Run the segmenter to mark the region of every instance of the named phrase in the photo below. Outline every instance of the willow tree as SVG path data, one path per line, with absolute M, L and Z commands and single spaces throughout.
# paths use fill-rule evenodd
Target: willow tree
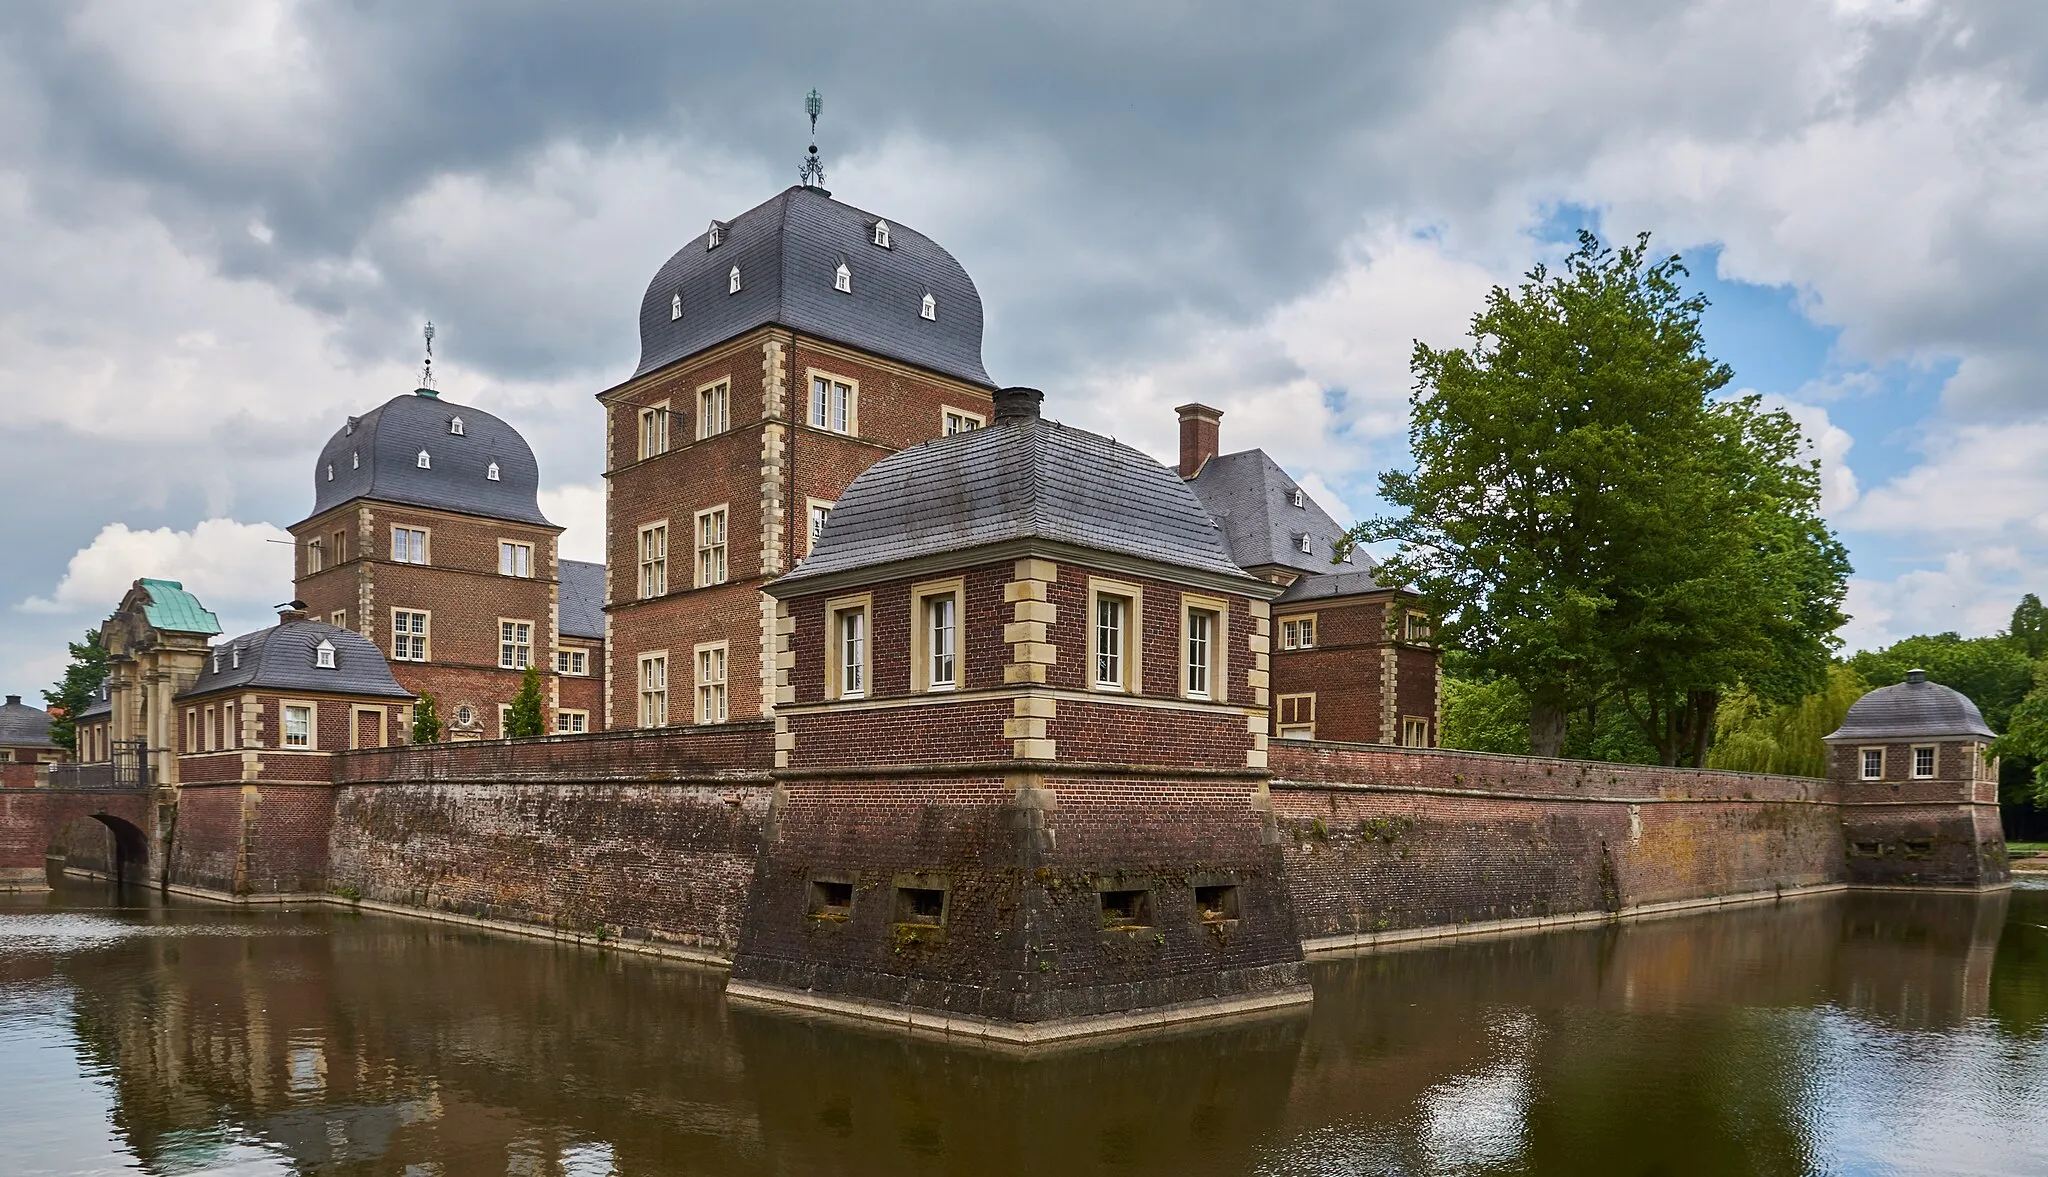
M 1530 748 L 1538 755 L 1558 755 L 1571 711 L 1595 705 L 1628 706 L 1666 763 L 1704 760 L 1720 692 L 1748 681 L 1773 698 L 1795 698 L 1820 682 L 1839 612 L 1848 561 L 1819 516 L 1817 469 L 1801 457 L 1797 426 L 1748 398 L 1718 399 L 1731 370 L 1705 353 L 1699 322 L 1707 301 L 1681 288 L 1686 271 L 1677 256 L 1651 262 L 1647 233 L 1619 251 L 1582 232 L 1578 247 L 1556 272 L 1538 265 L 1517 289 L 1495 287 L 1471 325 L 1469 346 L 1439 349 L 1416 343 L 1410 440 L 1416 468 L 1382 475 L 1381 495 L 1404 513 L 1369 520 L 1352 533 L 1357 542 L 1399 541 L 1385 575 L 1416 588 L 1439 619 L 1440 640 L 1465 651 L 1476 670 L 1515 682 L 1530 701 Z

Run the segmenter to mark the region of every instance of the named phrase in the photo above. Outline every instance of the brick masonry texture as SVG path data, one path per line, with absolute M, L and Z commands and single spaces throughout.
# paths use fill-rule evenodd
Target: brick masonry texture
M 323 781 L 305 786 L 274 784 L 187 785 L 180 792 L 171 859 L 171 879 L 174 883 L 235 895 L 325 892 L 329 867 L 329 830 L 333 812 L 333 790 Z
M 1995 772 L 1982 760 L 1980 742 L 1926 740 L 1879 745 L 1844 743 L 1830 747 L 1831 778 L 1842 782 L 1847 879 L 1861 885 L 1919 886 L 1932 885 L 1980 887 L 2008 882 L 2011 874 L 1997 805 Z M 1937 773 L 1930 779 L 1912 778 L 1914 747 L 1935 747 Z M 1882 779 L 1867 782 L 1861 779 L 1861 752 L 1870 747 L 1884 748 Z

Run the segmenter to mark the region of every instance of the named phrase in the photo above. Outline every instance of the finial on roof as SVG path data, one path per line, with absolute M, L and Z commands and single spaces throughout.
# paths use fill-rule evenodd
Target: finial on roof
M 420 385 L 416 390 L 417 395 L 438 397 L 432 370 L 433 359 L 432 345 L 435 334 L 435 328 L 430 320 L 424 324 L 423 334 L 425 349 Z
M 799 174 L 801 184 L 806 188 L 813 189 L 828 197 L 830 193 L 824 187 L 825 173 L 819 160 L 816 139 L 816 127 L 818 118 L 822 110 L 822 97 L 814 87 L 805 98 L 805 108 L 810 120 L 812 141 Z
M 1906 675 L 1906 682 L 1915 684 L 1927 682 L 1927 671 L 1923 669 L 1914 668 L 1916 669 L 1909 669 Z

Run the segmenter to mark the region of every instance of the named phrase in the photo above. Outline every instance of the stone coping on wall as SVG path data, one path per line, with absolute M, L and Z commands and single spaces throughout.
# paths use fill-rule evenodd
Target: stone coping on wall
M 735 723 L 512 739 L 395 746 L 335 753 L 332 779 L 336 784 L 423 783 L 474 781 L 523 781 L 556 782 L 699 780 L 715 781 L 764 780 L 773 766 L 773 724 L 768 720 Z
M 1269 761 L 1275 787 L 1346 788 L 1536 800 L 1564 799 L 1630 803 L 1701 801 L 1836 804 L 1842 801 L 1840 787 L 1826 779 L 1713 770 L 1560 759 L 1442 749 L 1275 739 L 1269 743 Z

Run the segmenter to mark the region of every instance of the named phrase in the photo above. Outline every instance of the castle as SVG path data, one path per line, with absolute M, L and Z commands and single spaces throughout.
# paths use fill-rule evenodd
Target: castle
M 77 866 L 223 898 L 322 898 L 692 957 L 729 967 L 731 996 L 1021 1044 L 1305 1002 L 1304 954 L 1457 928 L 1526 926 L 1858 885 L 1986 887 L 2006 879 L 1982 720 L 1962 696 L 1922 681 L 1859 702 L 1827 781 L 1437 751 L 1438 659 L 1413 593 L 1384 584 L 1307 491 L 1262 450 L 1220 454 L 1220 412 L 1182 405 L 1178 466 L 1046 417 L 1040 391 L 994 387 L 981 363 L 982 308 L 972 280 L 942 247 L 910 229 L 798 186 L 694 239 L 659 268 L 641 303 L 642 357 L 633 377 L 605 392 L 606 562 L 561 561 L 531 448 L 500 418 L 421 388 L 344 422 L 315 460 L 313 510 L 295 527 L 297 599 L 273 627 L 233 639 L 177 581 L 138 579 L 103 628 L 112 671 L 100 699 L 79 718 L 81 760 L 32 798 L 0 789 L 0 881 L 33 884 L 46 850 Z M 555 736 L 504 741 L 507 707 L 530 667 L 543 672 Z M 430 694 L 447 725 L 443 742 L 409 745 L 415 700 Z

